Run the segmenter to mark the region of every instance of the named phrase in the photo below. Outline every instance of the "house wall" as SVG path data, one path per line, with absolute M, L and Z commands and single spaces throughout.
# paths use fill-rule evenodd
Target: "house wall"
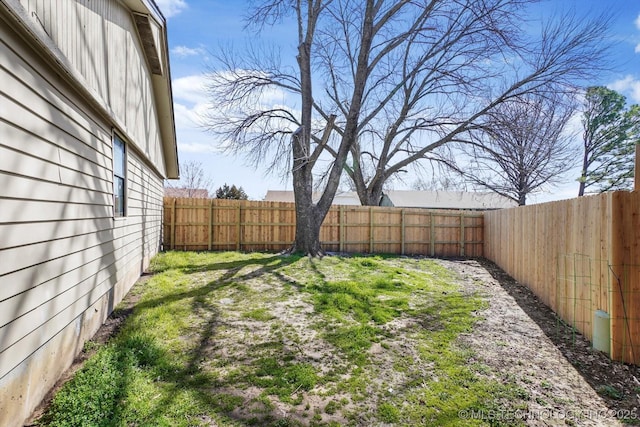
M 119 121 L 118 127 L 132 137 L 130 141 L 155 165 L 163 165 L 163 160 L 157 119 L 157 110 L 153 101 L 153 91 L 151 79 L 131 12 L 118 1 L 110 0 L 19 0 L 28 15 L 43 28 L 74 69 L 84 78 L 86 88 L 94 92 L 111 110 Z M 164 50 L 160 48 L 162 34 L 156 25 L 152 25 L 158 55 L 165 55 Z
M 115 114 L 113 118 L 93 108 L 96 104 L 77 92 L 58 67 L 44 59 L 31 39 L 15 30 L 15 24 L 0 3 L 0 426 L 20 426 L 94 333 L 148 265 L 149 259 L 159 250 L 161 229 L 163 161 L 149 73 L 130 22 L 116 0 L 104 12 L 109 19 L 98 20 L 89 7 L 108 3 L 93 0 L 79 3 L 73 19 L 63 17 L 60 9 L 38 9 L 38 17 L 44 17 L 45 31 L 54 38 L 58 21 L 72 33 L 59 41 L 88 80 L 87 86 L 107 98 L 97 100 L 110 106 Z M 113 218 L 112 134 L 115 127 L 127 142 L 127 217 Z M 77 31 L 82 25 L 98 25 L 103 32 L 84 39 Z M 114 66 L 106 54 L 113 48 L 126 52 L 126 60 Z M 101 34 L 110 34 L 112 47 L 104 47 L 105 38 Z M 77 2 L 50 1 L 50 5 L 67 5 Z M 122 66 L 126 72 L 117 73 Z

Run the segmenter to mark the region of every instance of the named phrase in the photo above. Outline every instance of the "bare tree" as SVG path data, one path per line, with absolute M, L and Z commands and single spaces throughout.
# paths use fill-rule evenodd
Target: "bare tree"
M 447 23 L 438 33 L 444 34 L 445 42 L 429 44 L 425 56 L 435 58 L 429 61 L 430 67 L 416 70 L 410 66 L 416 62 L 407 49 L 397 63 L 402 64 L 401 73 L 387 72 L 393 76 L 401 76 L 393 99 L 384 99 L 360 123 L 359 137 L 351 149 L 354 167 L 345 169 L 355 183 L 362 204 L 374 204 L 389 179 L 400 171 L 425 160 L 441 161 L 440 147 L 453 142 L 471 143 L 474 134 L 501 105 L 530 94 L 545 96 L 574 92 L 573 83 L 580 74 L 587 75 L 596 69 L 603 52 L 599 44 L 606 25 L 606 19 L 583 27 L 570 17 L 565 17 L 544 29 L 539 46 L 533 45 L 522 50 L 522 45 L 509 30 L 496 31 L 494 17 L 499 15 L 505 2 L 490 2 L 495 9 L 485 9 L 486 15 L 480 14 L 466 19 L 467 8 L 455 16 L 465 25 L 458 26 Z M 487 57 L 504 56 L 516 54 L 518 59 L 498 67 L 491 61 L 481 60 Z M 501 46 L 500 39 L 510 41 Z
M 204 169 L 202 163 L 195 161 L 188 161 L 180 163 L 180 179 L 176 181 L 165 180 L 165 187 L 178 190 L 181 197 L 190 197 L 207 198 L 212 191 L 213 181 L 211 177 Z
M 417 179 L 411 185 L 411 190 L 422 191 L 467 191 L 468 187 L 467 183 L 464 179 L 460 179 L 460 176 L 453 176 L 446 174 L 447 175 L 434 176 L 431 180 Z
M 416 162 L 430 158 L 435 149 L 449 143 L 464 140 L 493 109 L 513 98 L 532 92 L 564 92 L 575 78 L 582 77 L 596 66 L 603 49 L 598 47 L 608 21 L 601 18 L 586 23 L 567 17 L 545 28 L 537 40 L 527 40 L 522 30 L 526 6 L 537 0 L 407 0 L 395 1 L 373 0 L 261 0 L 251 12 L 249 23 L 260 28 L 289 18 L 292 11 L 298 30 L 297 68 L 282 65 L 277 52 L 251 50 L 240 56 L 228 50 L 219 56 L 224 69 L 210 74 L 210 97 L 217 105 L 208 118 L 210 129 L 225 137 L 232 149 L 250 156 L 256 161 L 273 160 L 272 167 L 285 165 L 292 170 L 297 214 L 296 240 L 292 249 L 320 254 L 319 228 L 329 208 L 344 169 L 352 180 L 363 204 L 373 204 L 378 200 L 387 181 Z M 275 90 L 299 96 L 299 110 L 267 103 L 266 98 Z M 314 186 L 323 193 L 315 205 L 310 197 Z
M 528 195 L 540 190 L 543 185 L 557 183 L 558 177 L 575 163 L 575 148 L 572 143 L 574 135 L 564 132 L 567 123 L 575 111 L 574 105 L 565 103 L 559 96 L 546 97 L 529 95 L 503 103 L 487 116 L 472 143 L 465 144 L 460 147 L 467 155 L 463 166 L 452 164 L 452 167 L 470 182 L 478 186 L 486 188 L 515 201 L 520 205 L 525 205 Z

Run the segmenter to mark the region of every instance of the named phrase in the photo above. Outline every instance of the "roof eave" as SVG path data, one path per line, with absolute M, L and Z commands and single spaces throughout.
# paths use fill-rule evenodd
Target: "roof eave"
M 165 179 L 179 179 L 179 166 L 172 92 L 168 42 L 166 19 L 162 14 L 160 10 L 153 0 L 124 0 L 125 5 L 130 9 L 133 14 L 141 14 L 146 15 L 155 20 L 160 26 L 162 39 L 160 43 L 165 55 L 161 55 L 161 74 L 156 73 L 152 74 L 152 84 L 158 112 L 158 119 L 161 136 L 164 159 L 165 159 Z
M 164 71 L 161 76 L 152 74 L 151 80 L 157 107 L 158 121 L 164 161 L 164 170 L 159 170 L 162 165 L 153 165 L 160 174 L 169 179 L 179 179 L 178 156 L 170 72 L 166 25 L 166 21 L 153 1 L 145 0 L 124 0 L 124 4 L 128 7 L 131 12 L 146 13 L 160 24 L 162 38 L 161 45 L 164 52 L 162 56 L 162 67 Z M 83 77 L 77 72 L 43 30 L 32 23 L 19 0 L 1 0 L 0 5 L 0 12 L 17 25 L 13 27 L 26 37 L 31 44 L 39 45 L 39 51 L 44 52 L 43 59 L 59 70 L 64 78 L 88 101 L 94 106 L 98 112 L 113 121 L 119 128 L 124 129 L 121 122 L 110 108 L 96 92 L 88 87 Z

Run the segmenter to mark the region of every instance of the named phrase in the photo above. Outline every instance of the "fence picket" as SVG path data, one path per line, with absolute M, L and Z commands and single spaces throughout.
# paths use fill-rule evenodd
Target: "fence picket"
M 342 252 L 377 252 L 439 256 L 456 256 L 463 254 L 474 257 L 483 256 L 483 241 L 474 237 L 482 235 L 483 213 L 474 211 L 439 211 L 420 209 L 381 207 L 343 206 L 332 206 L 321 230 L 321 240 L 326 250 L 336 250 Z M 259 250 L 278 251 L 286 249 L 292 244 L 295 236 L 295 209 L 292 203 L 240 201 L 211 199 L 205 202 L 197 199 L 177 198 L 165 198 L 165 231 L 169 241 L 164 244 L 169 248 L 187 250 L 222 250 L 232 248 L 238 250 Z M 447 219 L 460 218 L 461 224 L 447 223 Z M 470 228 L 479 232 L 465 232 Z M 424 233 L 425 225 L 430 232 Z

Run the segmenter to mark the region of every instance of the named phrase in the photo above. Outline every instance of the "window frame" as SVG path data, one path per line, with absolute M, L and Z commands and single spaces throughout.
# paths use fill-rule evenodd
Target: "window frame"
M 113 132 L 112 140 L 113 168 L 113 218 L 123 218 L 127 216 L 127 145 L 124 139 L 119 136 L 116 132 Z M 117 163 L 119 157 L 116 153 L 120 146 L 122 151 L 120 168 L 119 169 Z M 121 203 L 117 203 L 120 195 Z M 119 194 L 120 187 L 122 194 Z M 118 173 L 120 169 L 121 173 Z

